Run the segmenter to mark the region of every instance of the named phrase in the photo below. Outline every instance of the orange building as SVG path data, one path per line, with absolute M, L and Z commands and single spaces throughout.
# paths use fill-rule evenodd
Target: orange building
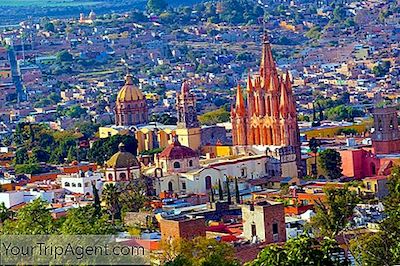
M 292 146 L 296 148 L 298 160 L 300 159 L 300 141 L 295 102 L 292 90 L 291 80 L 287 71 L 285 75 L 279 74 L 273 57 L 270 43 L 266 34 L 264 33 L 262 55 L 260 68 L 258 74 L 253 76 L 248 75 L 246 94 L 247 94 L 247 104 L 245 102 L 241 87 L 237 86 L 236 102 L 231 111 L 233 144 L 242 146 L 251 145 L 264 145 L 287 146 Z

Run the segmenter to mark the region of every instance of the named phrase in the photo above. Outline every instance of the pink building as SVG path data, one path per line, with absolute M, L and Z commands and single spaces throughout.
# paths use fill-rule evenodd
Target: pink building
M 366 177 L 381 176 L 386 176 L 390 174 L 390 171 L 393 166 L 393 160 L 398 159 L 393 155 L 377 155 L 368 150 L 360 148 L 361 149 L 341 150 L 339 151 L 342 158 L 342 175 L 349 177 L 353 177 L 356 179 L 362 179 Z

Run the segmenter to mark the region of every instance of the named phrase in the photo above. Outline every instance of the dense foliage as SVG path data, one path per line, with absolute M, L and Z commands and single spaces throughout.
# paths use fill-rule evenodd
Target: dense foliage
M 332 179 L 336 179 L 341 177 L 342 175 L 342 168 L 341 170 L 342 162 L 340 153 L 335 150 L 331 149 L 327 149 L 319 153 L 319 163 L 321 167 L 325 172 L 326 173 L 328 178 Z
M 185 266 L 183 265 L 202 266 L 216 265 L 225 266 L 233 266 L 240 265 L 234 255 L 234 250 L 232 246 L 223 242 L 219 242 L 214 239 L 210 239 L 203 237 L 198 237 L 190 241 L 180 240 L 175 240 L 175 242 L 169 243 L 162 243 L 164 260 L 165 260 L 165 265 L 170 266 Z
M 326 238 L 321 241 L 319 241 L 306 235 L 302 235 L 295 238 L 289 239 L 283 246 L 275 245 L 269 245 L 260 252 L 255 260 L 245 265 L 248 266 L 261 266 L 265 265 L 274 266 L 301 266 L 322 265 L 341 266 L 348 265 L 348 261 L 342 261 L 335 257 L 334 254 L 340 252 L 340 249 L 335 241 L 329 238 Z
M 204 114 L 199 116 L 198 118 L 201 124 L 206 125 L 214 125 L 218 123 L 227 122 L 230 120 L 230 113 L 226 110 L 223 108 L 219 108 L 219 109 L 205 113 Z
M 317 201 L 315 205 L 315 209 L 316 215 L 311 218 L 311 224 L 316 234 L 323 237 L 328 237 L 333 238 L 339 234 L 344 228 L 349 225 L 351 217 L 352 217 L 354 208 L 359 201 L 357 194 L 353 191 L 349 190 L 349 187 L 339 189 L 335 188 L 329 188 L 325 190 L 326 200 L 323 202 Z
M 99 139 L 94 142 L 88 153 L 88 157 L 89 161 L 95 162 L 102 165 L 102 164 L 118 151 L 118 146 L 121 142 L 125 144 L 125 150 L 137 156 L 137 141 L 134 136 L 128 135 L 115 135 L 110 137 L 106 138 Z

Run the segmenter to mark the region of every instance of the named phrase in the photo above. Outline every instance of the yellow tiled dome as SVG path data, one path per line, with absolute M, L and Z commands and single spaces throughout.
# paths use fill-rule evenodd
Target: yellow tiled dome
M 128 152 L 125 151 L 125 145 L 121 143 L 118 145 L 119 151 L 112 156 L 106 163 L 106 167 L 111 168 L 131 168 L 140 167 L 140 165 L 137 159 L 132 153 Z
M 133 82 L 132 75 L 128 74 L 125 78 L 126 81 L 124 86 L 122 87 L 118 93 L 117 98 L 117 102 L 124 102 L 141 100 L 145 99 L 143 94 L 138 87 L 133 84 Z

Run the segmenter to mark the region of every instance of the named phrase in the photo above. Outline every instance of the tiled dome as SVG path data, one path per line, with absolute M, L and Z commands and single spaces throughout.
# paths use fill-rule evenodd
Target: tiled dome
M 198 156 L 196 152 L 190 148 L 185 146 L 182 146 L 180 142 L 175 138 L 174 142 L 171 144 L 166 148 L 159 154 L 159 158 L 165 158 L 170 160 L 179 159 L 191 158 L 196 157 Z
M 142 100 L 144 99 L 143 93 L 140 90 L 133 82 L 132 75 L 128 74 L 125 78 L 126 81 L 124 86 L 122 87 L 118 93 L 117 98 L 117 102 L 129 102 L 133 101 Z
M 125 151 L 125 146 L 122 142 L 119 145 L 119 151 L 112 156 L 106 163 L 107 168 L 133 168 L 140 167 L 140 165 L 137 159 L 132 153 L 128 152 Z

